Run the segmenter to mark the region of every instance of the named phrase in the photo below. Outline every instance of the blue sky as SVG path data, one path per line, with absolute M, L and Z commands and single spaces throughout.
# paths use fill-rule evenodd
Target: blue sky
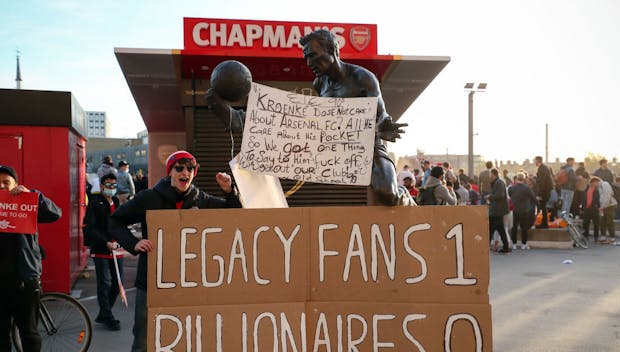
M 356 1 L 329 2 L 331 7 L 301 6 L 289 1 L 133 1 L 0 1 L 0 88 L 15 88 L 15 50 L 20 49 L 23 89 L 72 91 L 85 110 L 105 110 L 112 122 L 112 137 L 133 136 L 144 127 L 114 54 L 114 47 L 181 49 L 183 45 L 182 17 L 191 17 L 328 22 L 376 23 L 378 27 L 379 54 L 450 56 L 452 60 L 400 120 L 411 124 L 403 139 L 389 148 L 398 155 L 415 154 L 417 147 L 430 154 L 467 153 L 467 95 L 463 88 L 465 82 L 489 82 L 487 93 L 475 94 L 475 153 L 489 159 L 520 161 L 544 153 L 544 123 L 550 124 L 550 158 L 573 156 L 581 160 L 589 151 L 609 157 L 620 156 L 620 68 L 620 2 L 612 0 L 579 1 L 529 0 L 514 2 L 484 0 L 400 1 L 381 2 L 390 6 L 365 7 Z

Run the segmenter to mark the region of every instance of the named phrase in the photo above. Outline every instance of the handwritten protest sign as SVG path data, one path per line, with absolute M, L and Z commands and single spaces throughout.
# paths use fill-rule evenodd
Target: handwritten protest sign
M 24 192 L 16 196 L 10 195 L 8 191 L 0 191 L 0 232 L 8 233 L 35 234 L 37 230 L 38 198 L 38 194 L 33 192 Z
M 301 95 L 253 83 L 248 100 L 243 138 L 239 161 L 240 167 L 249 171 L 296 180 L 333 184 L 369 185 L 370 181 L 374 147 L 377 98 L 327 98 Z
M 489 303 L 489 259 L 487 211 L 481 207 L 317 207 L 313 208 L 164 210 L 148 211 L 147 221 L 155 249 L 149 256 L 148 299 L 148 351 L 388 351 L 492 351 L 491 307 Z

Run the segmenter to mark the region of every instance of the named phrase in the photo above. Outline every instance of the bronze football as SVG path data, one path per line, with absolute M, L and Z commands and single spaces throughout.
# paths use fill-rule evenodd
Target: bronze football
M 210 77 L 211 86 L 220 97 L 227 101 L 236 102 L 246 97 L 249 93 L 251 88 L 252 78 L 250 70 L 241 62 L 234 60 L 229 60 L 219 63 L 214 69 Z

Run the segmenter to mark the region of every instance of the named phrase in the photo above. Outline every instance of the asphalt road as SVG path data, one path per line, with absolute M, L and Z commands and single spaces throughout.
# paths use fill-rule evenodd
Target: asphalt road
M 606 245 L 593 245 L 588 250 L 572 249 L 545 249 L 517 250 L 509 254 L 490 254 L 491 273 L 490 298 L 493 309 L 493 341 L 494 351 L 509 352 L 513 351 L 548 352 L 609 352 L 620 351 L 620 246 Z M 118 331 L 107 331 L 101 324 L 95 324 L 91 351 L 128 351 L 132 342 L 133 300 L 135 292 L 131 287 L 135 276 L 136 258 L 130 256 L 125 259 L 125 270 L 129 304 L 128 308 L 118 302 L 114 308 L 115 315 L 121 322 L 122 329 Z M 81 277 L 74 288 L 81 291 L 81 301 L 93 317 L 98 313 L 96 298 L 94 271 L 86 271 L 88 278 Z M 573 263 L 564 264 L 567 260 Z

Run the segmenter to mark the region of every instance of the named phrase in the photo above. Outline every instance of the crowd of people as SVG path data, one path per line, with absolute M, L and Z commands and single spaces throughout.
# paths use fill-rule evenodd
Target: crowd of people
M 218 173 L 215 178 L 223 193 L 222 197 L 212 196 L 202 191 L 192 183 L 198 171 L 199 165 L 193 155 L 186 151 L 178 151 L 171 154 L 166 161 L 166 175 L 151 189 L 137 190 L 128 170 L 129 165 L 125 161 L 118 162 L 119 170 L 113 166 L 111 157 L 105 157 L 98 171 L 99 179 L 98 191 L 91 193 L 83 222 L 84 243 L 90 248 L 90 254 L 94 262 L 97 281 L 97 301 L 100 309 L 94 320 L 109 330 L 116 331 L 121 329 L 120 321 L 113 316 L 112 308 L 123 290 L 118 281 L 123 279 L 123 260 L 120 248 L 139 256 L 136 280 L 135 316 L 133 329 L 134 339 L 131 351 L 146 351 L 147 307 L 146 303 L 147 253 L 153 250 L 153 243 L 149 240 L 145 220 L 147 210 L 163 209 L 218 208 L 240 208 L 241 204 L 232 187 L 232 179 L 227 173 Z M 38 327 L 41 284 L 41 267 L 42 251 L 39 245 L 37 234 L 0 233 L 0 274 L 4 287 L 0 295 L 3 301 L 0 307 L 0 351 L 11 351 L 10 331 L 13 320 L 19 329 L 22 345 L 25 351 L 39 351 L 41 347 L 41 338 Z M 60 208 L 40 192 L 19 184 L 17 172 L 10 166 L 0 165 L 0 191 L 6 191 L 14 197 L 26 192 L 35 192 L 38 196 L 38 223 L 53 222 L 60 218 L 62 213 Z M 142 224 L 141 237 L 136 237 L 131 230 L 132 224 Z
M 429 160 L 423 160 L 420 164 L 420 169 L 412 169 L 406 164 L 397 176 L 399 185 L 407 189 L 418 205 L 487 205 L 489 209 L 490 234 L 492 239 L 497 231 L 503 245 L 497 252 L 506 253 L 516 249 L 518 231 L 521 230 L 521 249 L 528 249 L 528 230 L 533 227 L 546 228 L 559 223 L 558 220 L 568 216 L 582 219 L 583 234 L 587 237 L 592 236 L 595 242 L 602 244 L 616 244 L 614 219 L 620 218 L 618 206 L 620 195 L 620 176 L 616 176 L 609 167 L 607 159 L 600 159 L 599 168 L 589 173 L 583 163 L 575 163 L 575 158 L 568 157 L 565 164 L 555 173 L 545 163 L 540 155 L 534 159 L 536 171 L 521 170 L 510 178 L 508 170 L 499 171 L 490 161 L 485 163 L 485 169 L 477 175 L 467 175 L 462 168 L 455 173 L 449 162 L 433 163 Z
M 223 197 L 212 196 L 200 190 L 192 183 L 198 171 L 199 165 L 193 155 L 186 151 L 178 151 L 171 154 L 166 161 L 166 176 L 150 189 L 136 191 L 132 179 L 128 174 L 128 164 L 121 160 L 118 171 L 112 165 L 111 158 L 105 157 L 100 168 L 100 193 L 92 195 L 88 205 L 84 222 L 84 235 L 94 261 L 97 280 L 97 298 L 99 305 L 99 312 L 94 321 L 103 324 L 108 330 L 121 330 L 120 321 L 113 316 L 112 308 L 119 294 L 118 277 L 122 280 L 123 272 L 122 257 L 117 256 L 117 250 L 121 247 L 132 254 L 139 256 L 135 286 L 136 290 L 135 316 L 133 329 L 134 339 L 131 351 L 146 351 L 147 307 L 146 303 L 147 253 L 153 250 L 153 245 L 148 236 L 146 224 L 146 211 L 156 209 L 231 208 L 241 208 L 240 202 L 232 187 L 232 179 L 227 173 L 216 174 L 216 181 L 223 192 Z M 133 224 L 141 224 L 142 231 L 140 239 L 131 232 Z M 120 193 L 122 189 L 129 191 Z
M 539 210 L 543 214 L 540 226 L 545 228 L 553 218 L 566 210 L 584 218 L 584 228 L 587 236 L 591 222 L 594 227 L 594 237 L 610 243 L 604 236 L 607 230 L 609 238 L 615 239 L 613 220 L 617 203 L 615 198 L 618 179 L 601 163 L 601 168 L 595 171 L 592 177 L 584 170 L 575 169 L 573 157 L 555 175 L 542 162 L 541 156 L 536 158 L 537 170 L 535 175 L 524 171 L 511 178 L 505 172 L 500 174 L 490 161 L 478 176 L 466 175 L 462 168 L 456 174 L 449 163 L 432 164 L 430 160 L 423 161 L 420 169 L 411 170 L 407 167 L 396 176 L 399 187 L 394 182 L 395 170 L 382 140 L 396 141 L 406 124 L 395 123 L 386 112 L 377 77 L 365 68 L 340 61 L 336 37 L 327 30 L 318 30 L 303 37 L 300 41 L 306 63 L 316 75 L 313 85 L 319 96 L 343 98 L 364 96 L 377 98 L 377 132 L 375 138 L 371 192 L 382 205 L 408 205 L 407 191 L 419 205 L 447 206 L 470 205 L 487 205 L 489 209 L 490 236 L 498 232 L 503 244 L 499 252 L 506 253 L 512 250 L 503 219 L 512 211 L 515 226 L 510 229 L 511 241 L 515 243 L 518 228 L 522 231 L 522 249 L 527 249 L 527 232 L 534 224 L 534 214 Z M 122 258 L 116 254 L 121 247 L 133 255 L 139 255 L 135 286 L 136 290 L 132 351 L 145 351 L 147 328 L 147 254 L 155 249 L 149 237 L 145 221 L 147 210 L 163 209 L 218 208 L 238 208 L 242 205 L 233 189 L 231 177 L 225 173 L 217 173 L 216 180 L 223 193 L 221 198 L 207 194 L 192 184 L 199 167 L 196 158 L 187 151 L 175 151 L 165 160 L 166 176 L 149 189 L 141 172 L 131 175 L 128 162 L 120 161 L 115 167 L 111 156 L 106 156 L 97 172 L 99 192 L 92 192 L 84 220 L 85 241 L 90 248 L 96 269 L 99 312 L 94 321 L 111 330 L 118 330 L 122 327 L 111 311 L 120 292 L 117 279 L 122 277 Z M 23 345 L 35 352 L 41 348 L 37 329 L 41 263 L 36 236 L 19 234 L 13 237 L 0 236 L 0 257 L 5 265 L 0 266 L 0 276 L 8 289 L 1 292 L 6 303 L 0 311 L 3 332 L 0 347 L 10 346 L 9 333 L 11 318 L 19 325 Z M 209 88 L 206 103 L 234 132 L 243 125 L 244 111 L 232 109 Z M 17 174 L 12 168 L 0 165 L 0 190 L 5 189 L 16 195 L 31 190 L 17 183 Z M 62 215 L 59 208 L 39 192 L 39 222 L 55 221 Z M 142 237 L 133 236 L 131 225 L 142 224 Z M 30 265 L 14 266 L 19 259 Z
M 117 177 L 117 189 L 116 194 L 122 204 L 131 198 L 137 193 L 148 188 L 148 182 L 142 170 L 140 169 L 133 174 L 130 171 L 130 164 L 125 160 L 121 160 L 117 163 L 117 167 L 114 167 L 114 163 L 111 155 L 107 155 L 103 157 L 101 165 L 97 168 L 97 180 L 101 180 L 104 175 L 113 174 Z M 87 179 L 87 195 L 90 196 L 91 190 L 95 185 L 90 184 Z

